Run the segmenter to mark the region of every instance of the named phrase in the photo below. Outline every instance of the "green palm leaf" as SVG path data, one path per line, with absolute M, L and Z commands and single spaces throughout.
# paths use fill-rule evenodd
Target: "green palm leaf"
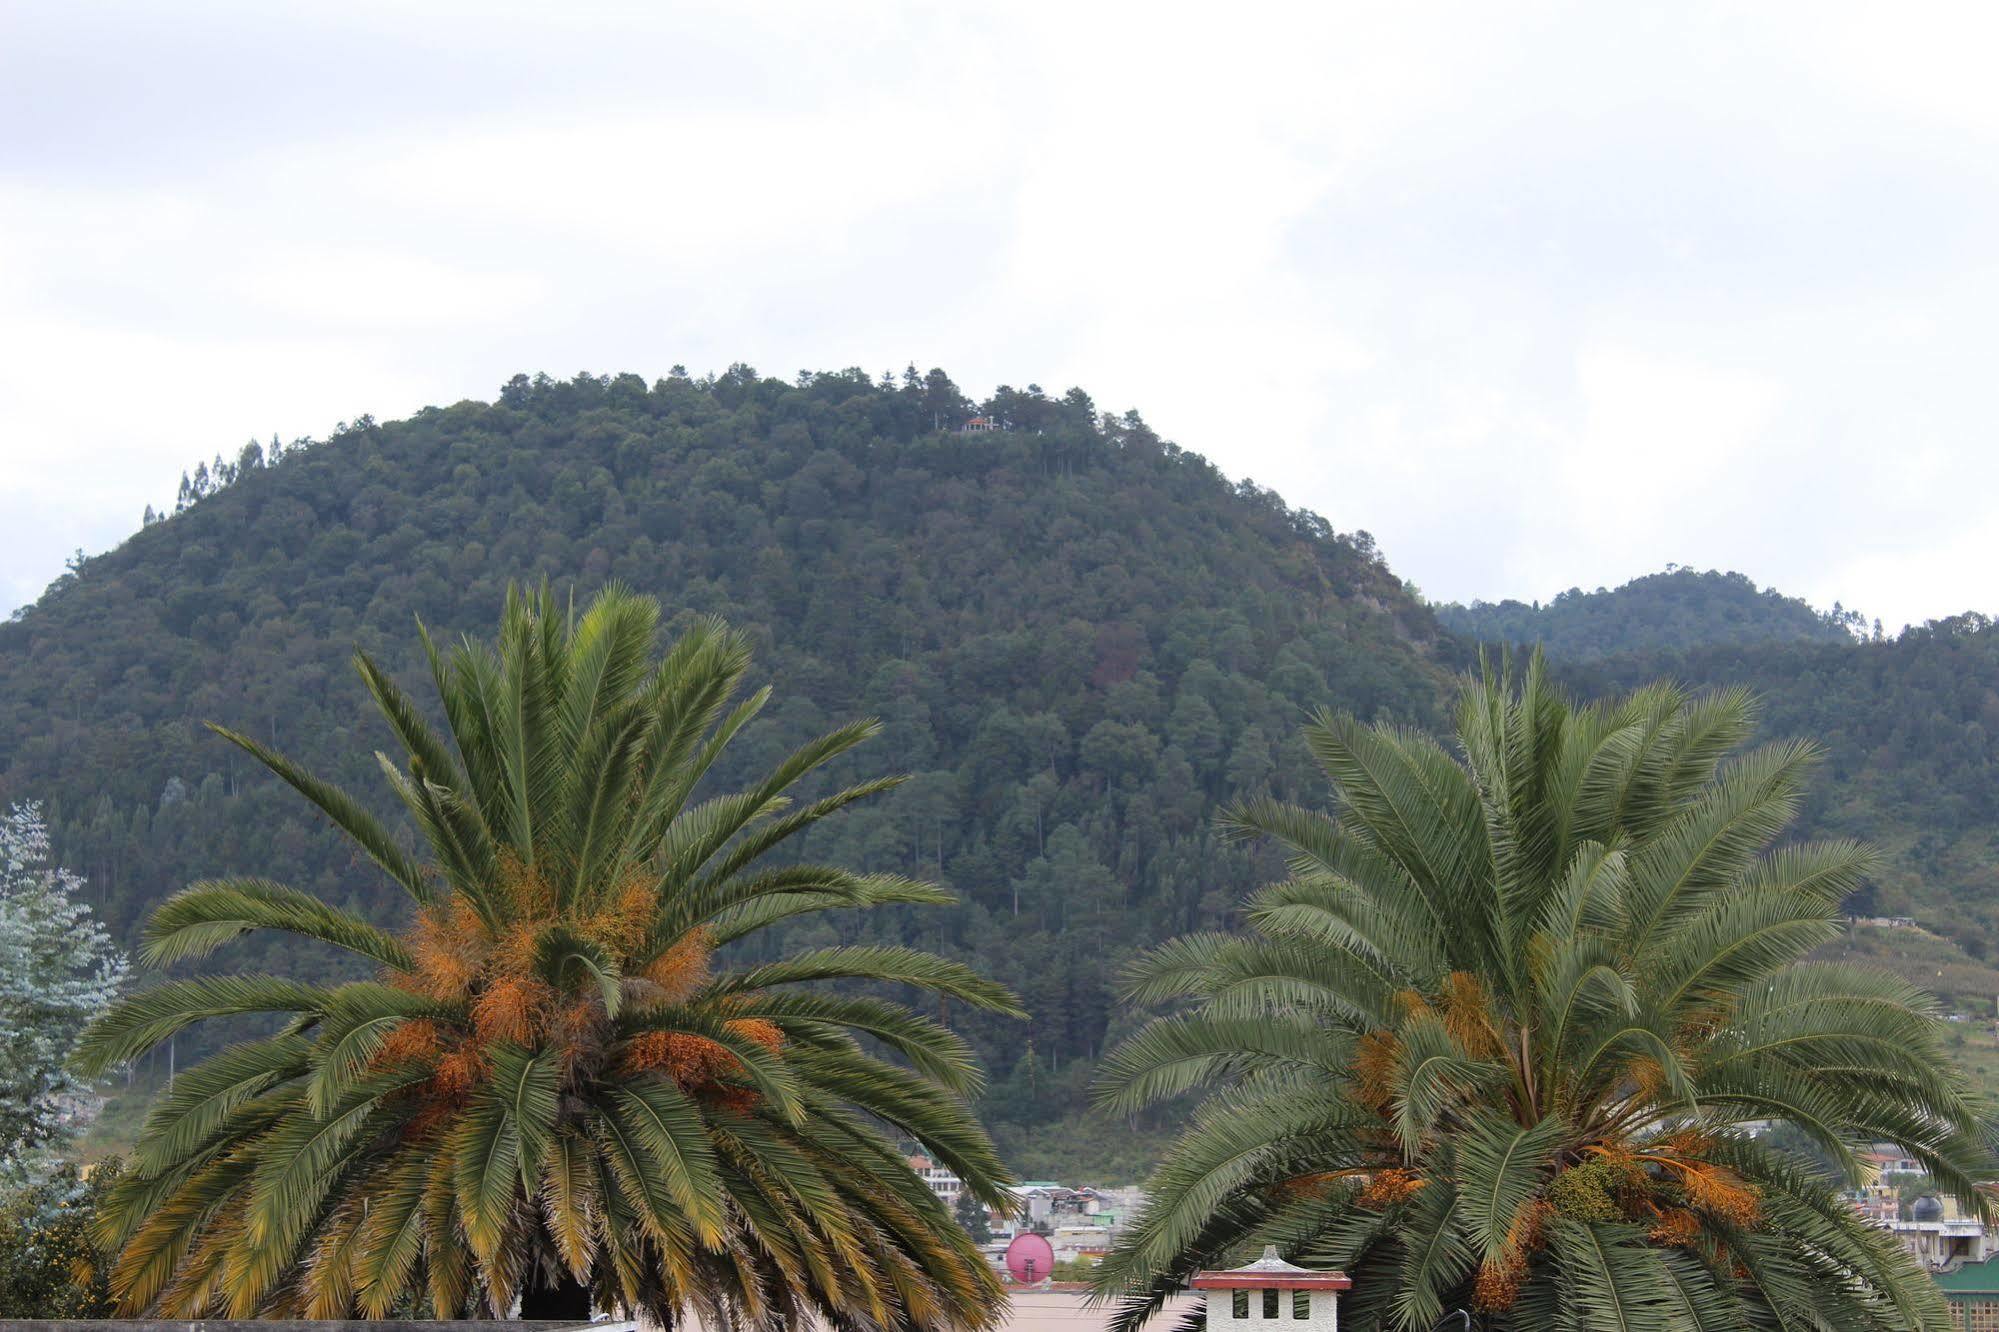
M 154 911 L 145 928 L 141 962 L 157 968 L 207 956 L 216 948 L 255 928 L 278 929 L 340 948 L 390 968 L 407 970 L 412 964 L 408 951 L 394 935 L 326 904 L 309 894 L 261 879 L 239 878 L 198 882 L 171 897 Z
M 1193 935 L 1155 947 L 1129 973 L 1128 997 L 1173 1010 L 1136 1030 L 1102 1064 L 1099 1104 L 1128 1113 L 1166 1097 L 1206 1097 L 1152 1179 L 1147 1207 L 1098 1272 L 1099 1297 L 1117 1300 L 1120 1332 L 1152 1316 L 1189 1274 L 1268 1242 L 1355 1278 L 1339 1312 L 1343 1329 L 1431 1329 L 1458 1311 L 1491 1328 L 1620 1329 L 1943 1327 L 1934 1285 L 1820 1179 L 1752 1136 L 1770 1120 L 1796 1128 L 1853 1177 L 1853 1142 L 1894 1142 L 1974 1215 L 1989 1210 L 1977 1183 L 1999 1169 L 1984 1136 L 1985 1111 L 1947 1060 L 1933 1001 L 1888 976 L 1804 960 L 1836 934 L 1842 901 L 1863 884 L 1872 856 L 1850 842 L 1775 847 L 1796 810 L 1816 749 L 1793 741 L 1730 756 L 1749 739 L 1755 709 L 1739 690 L 1695 698 L 1667 684 L 1588 706 L 1565 699 L 1537 658 L 1520 672 L 1488 662 L 1457 710 L 1458 759 L 1425 737 L 1321 714 L 1305 733 L 1336 794 L 1329 813 L 1253 799 L 1223 815 L 1223 834 L 1275 840 L 1291 875 L 1252 898 L 1241 935 Z
M 201 976 L 129 994 L 86 1035 L 78 1063 L 101 1072 L 208 1018 L 261 1017 L 280 1029 L 185 1071 L 155 1113 L 106 1211 L 105 1236 L 124 1247 L 112 1284 L 127 1313 L 175 1316 L 489 1316 L 531 1306 L 620 1309 L 672 1326 L 683 1319 L 982 1332 L 1002 1307 L 999 1282 L 902 1156 L 898 1133 L 958 1171 L 975 1198 L 1005 1202 L 1007 1174 L 964 1102 L 982 1083 L 964 1039 L 905 1006 L 855 988 L 921 990 L 998 1014 L 1020 1013 L 1011 995 L 964 966 L 908 948 L 861 946 L 789 953 L 755 943 L 757 932 L 816 912 L 949 902 L 949 894 L 907 878 L 772 860 L 788 842 L 900 779 L 858 779 L 801 801 L 798 791 L 879 729 L 870 721 L 835 728 L 738 790 L 703 789 L 770 692 L 737 697 L 750 663 L 745 636 L 700 620 L 656 659 L 657 604 L 613 587 L 577 615 L 545 588 L 510 593 L 496 640 L 443 650 L 418 626 L 445 725 L 440 730 L 369 656 L 355 664 L 400 751 L 376 763 L 421 850 L 342 791 L 233 731 L 225 734 L 317 806 L 415 899 L 400 929 L 369 924 L 298 891 L 250 878 L 199 883 L 162 906 L 148 930 L 149 962 L 195 962 L 249 929 L 284 929 L 374 963 L 375 978 L 327 988 L 274 977 Z M 714 950 L 740 942 L 755 965 L 717 965 Z

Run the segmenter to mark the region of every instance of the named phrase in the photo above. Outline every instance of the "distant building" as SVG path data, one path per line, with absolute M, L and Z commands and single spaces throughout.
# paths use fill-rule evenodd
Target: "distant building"
M 1108 1254 L 1112 1246 L 1113 1232 L 1106 1226 L 1085 1223 L 1060 1225 L 1054 1228 L 1048 1236 L 1057 1263 L 1085 1262 L 1093 1264 L 1102 1261 Z
M 1921 1163 L 1893 1144 L 1875 1144 L 1872 1148 L 1856 1153 L 1857 1159 L 1869 1171 L 1876 1182 L 1887 1176 L 1898 1175 L 1920 1175 L 1926 1172 Z
M 1856 1209 L 1864 1219 L 1874 1224 L 1883 1226 L 1898 1219 L 1900 1214 L 1898 1189 L 1894 1185 L 1877 1182 L 1852 1191 L 1849 1195 Z
M 918 1154 L 906 1158 L 910 1167 L 936 1196 L 948 1207 L 954 1207 L 963 1191 L 963 1180 L 947 1167 L 936 1163 L 926 1156 Z
M 1897 1219 L 1881 1223 L 1923 1267 L 1933 1272 L 1955 1268 L 1966 1264 L 1981 1265 L 1999 1251 L 1999 1237 L 1987 1231 L 1984 1223 L 1974 1217 L 1963 1217 L 1934 1197 L 1923 1197 L 1912 1206 L 1910 1220 Z
M 1019 1221 L 1029 1228 L 1057 1226 L 1066 1222 L 1090 1217 L 1090 1223 L 1098 1226 L 1113 1225 L 1117 1216 L 1128 1213 L 1143 1195 L 1136 1190 L 1102 1190 L 1086 1187 L 1069 1187 L 1053 1181 L 1027 1181 L 1009 1188 L 1015 1200 L 1014 1211 Z
M 1961 1264 L 1952 1269 L 1931 1273 L 1950 1309 L 1952 1326 L 1965 1332 L 1999 1332 L 1999 1259 Z
M 1909 1220 L 1898 1219 L 1892 1199 L 1885 1204 L 1886 1218 L 1874 1222 L 1890 1232 L 1935 1281 L 1950 1307 L 1953 1327 L 1968 1332 L 1999 1332 L 1999 1232 L 1990 1231 L 1977 1218 L 1964 1216 L 1954 1203 L 1930 1194 L 1912 1203 Z M 1863 1191 L 1858 1206 L 1871 1220 L 1885 1209 L 1877 1189 Z
M 1005 425 L 999 418 L 991 416 L 976 416 L 966 420 L 960 429 L 960 433 L 973 433 L 996 432 L 1006 429 Z
M 1352 1287 L 1352 1281 L 1343 1272 L 1309 1270 L 1282 1260 L 1274 1245 L 1266 1247 L 1261 1258 L 1241 1268 L 1197 1273 L 1190 1283 L 1193 1290 L 1204 1295 L 1206 1303 L 1206 1329 L 1211 1332 L 1337 1332 L 1339 1295 Z
M 1882 929 L 1913 930 L 1921 928 L 1913 917 L 1905 916 L 1851 916 L 1847 918 L 1850 924 Z

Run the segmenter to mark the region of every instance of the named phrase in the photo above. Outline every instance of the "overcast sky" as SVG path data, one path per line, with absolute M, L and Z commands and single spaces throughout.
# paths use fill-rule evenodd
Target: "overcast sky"
M 1999 107 L 1990 6 L 1530 5 L 825 4 L 137 4 L 0 2 L 0 613 L 35 597 L 72 550 L 115 546 L 196 460 L 268 436 L 324 435 L 338 420 L 492 395 L 511 373 L 809 368 L 943 366 L 975 397 L 999 383 L 1073 386 L 1348 529 L 1370 529 L 1397 571 L 1437 598 L 1544 597 L 1681 563 L 1734 569 L 1827 606 L 1836 598 L 1897 624 L 1999 603 L 1999 450 L 1994 447 L 1999 252 Z

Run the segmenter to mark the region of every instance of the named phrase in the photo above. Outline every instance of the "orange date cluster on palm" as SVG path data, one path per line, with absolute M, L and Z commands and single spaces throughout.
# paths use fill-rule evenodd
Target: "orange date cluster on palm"
M 1529 1275 L 1534 1253 L 1546 1246 L 1551 1219 L 1636 1225 L 1656 1245 L 1692 1249 L 1707 1243 L 1703 1217 L 1737 1228 L 1753 1227 L 1759 1216 L 1760 1190 L 1711 1158 L 1717 1143 L 1693 1131 L 1647 1135 L 1630 1132 L 1580 1142 L 1563 1150 L 1538 1191 L 1518 1205 L 1497 1248 L 1480 1262 L 1473 1293 L 1479 1309 L 1493 1313 L 1511 1309 Z M 1314 1172 L 1285 1181 L 1275 1191 L 1287 1199 L 1322 1194 L 1341 1181 L 1351 1181 L 1356 1207 L 1386 1214 L 1400 1208 L 1430 1183 L 1422 1166 L 1427 1150 L 1410 1155 L 1394 1129 L 1406 1077 L 1404 1041 L 1396 1030 L 1379 1029 L 1358 1037 L 1346 1080 L 1351 1100 L 1382 1119 L 1376 1142 L 1382 1164 L 1369 1169 Z M 1447 1033 L 1452 1049 L 1468 1057 L 1505 1065 L 1517 1039 L 1493 1018 L 1492 1005 L 1476 977 L 1453 972 L 1434 998 L 1409 989 L 1394 996 L 1404 1020 L 1433 1020 Z M 1468 1100 L 1462 1111 L 1502 1114 L 1526 1127 L 1536 1122 L 1538 1108 L 1515 1095 L 1498 1095 L 1482 1107 Z M 1632 1100 L 1648 1099 L 1657 1093 L 1658 1064 L 1641 1058 L 1626 1068 L 1627 1086 Z
M 1533 1254 L 1546 1245 L 1548 1222 L 1557 1217 L 1575 1221 L 1628 1223 L 1641 1227 L 1654 1245 L 1692 1249 L 1704 1244 L 1703 1215 L 1740 1229 L 1753 1226 L 1759 1218 L 1760 1190 L 1725 1167 L 1701 1158 L 1709 1144 L 1695 1135 L 1673 1135 L 1645 1144 L 1588 1144 L 1552 1174 L 1541 1191 L 1517 1207 L 1500 1248 L 1482 1261 L 1475 1279 L 1474 1298 L 1479 1310 L 1498 1313 L 1511 1308 L 1528 1276 Z M 1288 1197 L 1320 1193 L 1338 1178 L 1352 1179 L 1358 1186 L 1355 1205 L 1386 1214 L 1405 1203 L 1431 1182 L 1416 1168 L 1390 1166 L 1359 1174 L 1326 1171 L 1287 1182 L 1281 1189 Z
M 621 1074 L 654 1070 L 683 1091 L 724 1108 L 747 1112 L 759 1104 L 758 1092 L 744 1083 L 742 1062 L 718 1041 L 690 1032 L 645 1031 L 620 1041 L 599 987 L 581 982 L 565 993 L 536 972 L 535 961 L 550 931 L 565 930 L 595 946 L 618 965 L 634 963 L 658 907 L 657 889 L 638 878 L 610 894 L 608 906 L 580 918 L 561 914 L 542 876 L 509 860 L 502 869 L 511 911 L 502 925 L 491 925 L 462 897 L 421 909 L 408 936 L 413 969 L 387 975 L 387 983 L 464 1010 L 462 1023 L 422 1018 L 404 1020 L 388 1034 L 371 1063 L 381 1069 L 419 1061 L 434 1062 L 434 1072 L 412 1093 L 426 1104 L 411 1128 L 419 1130 L 452 1114 L 492 1070 L 486 1053 L 499 1042 L 553 1052 L 568 1078 L 605 1068 Z M 711 947 L 704 930 L 694 929 L 620 981 L 621 990 L 640 1006 L 680 1004 L 694 997 L 708 978 Z M 760 1018 L 723 1018 L 724 1029 L 775 1053 L 784 1043 L 778 1026 Z

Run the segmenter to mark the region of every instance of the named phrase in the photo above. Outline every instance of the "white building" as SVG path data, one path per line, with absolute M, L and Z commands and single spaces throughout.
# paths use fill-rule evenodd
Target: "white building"
M 1274 1245 L 1266 1247 L 1261 1258 L 1239 1269 L 1198 1272 L 1191 1282 L 1192 1289 L 1205 1295 L 1207 1332 L 1336 1332 L 1338 1321 L 1337 1302 L 1340 1293 L 1352 1287 L 1352 1281 L 1341 1271 L 1312 1271 L 1283 1261 Z
M 1881 1223 L 1917 1261 L 1931 1271 L 1952 1270 L 1966 1264 L 1981 1264 L 1999 1252 L 1999 1236 L 1990 1231 L 1977 1218 L 1964 1216 L 1956 1205 L 1934 1196 L 1926 1196 L 1914 1202 L 1911 1220 L 1891 1219 Z
M 1077 1223 L 1055 1226 L 1048 1236 L 1057 1263 L 1083 1261 L 1095 1263 L 1107 1256 L 1112 1243 L 1112 1231 L 1104 1226 L 1086 1223 Z
M 926 1186 L 949 1208 L 954 1208 L 963 1189 L 963 1180 L 948 1168 L 934 1162 L 926 1156 L 915 1155 L 907 1158 L 909 1166 L 924 1182 Z

